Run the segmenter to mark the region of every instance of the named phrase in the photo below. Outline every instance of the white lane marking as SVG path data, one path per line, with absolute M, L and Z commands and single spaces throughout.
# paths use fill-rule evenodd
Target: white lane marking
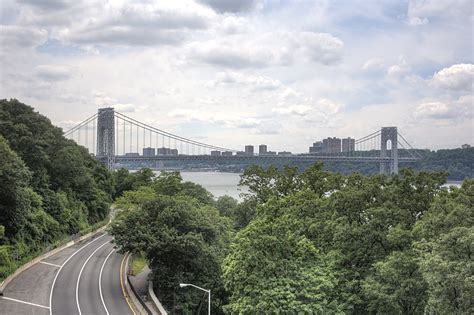
M 62 266 L 60 265 L 59 265 L 51 263 L 44 261 L 40 261 L 40 263 L 56 267 L 60 268 Z
M 76 303 L 79 314 L 79 315 L 83 315 L 82 314 L 79 303 L 79 297 L 78 292 L 79 294 L 79 289 L 80 279 L 83 271 L 88 262 L 96 252 L 104 246 L 111 242 L 109 241 L 100 246 L 94 250 L 86 260 L 82 266 L 77 279 L 76 286 Z
M 99 287 L 100 297 L 103 305 L 105 309 L 107 315 L 109 315 L 109 313 L 104 300 L 102 291 L 101 282 L 102 275 L 104 267 L 111 254 L 116 250 L 114 249 L 112 249 L 109 254 L 108 254 L 101 267 L 99 277 Z
M 3 296 L 2 298 L 4 299 L 13 301 L 29 305 L 33 306 L 42 307 L 40 308 L 50 309 L 50 307 L 45 306 L 33 303 L 20 300 L 7 297 Z
M 93 243 L 106 235 L 107 234 L 104 234 L 99 237 L 95 239 L 84 245 L 76 251 L 70 256 L 67 259 L 61 266 L 58 270 L 53 281 L 50 293 L 49 303 L 50 315 L 52 315 L 52 298 L 55 285 L 55 283 L 62 269 L 67 262 L 75 255 L 81 250 L 87 246 Z

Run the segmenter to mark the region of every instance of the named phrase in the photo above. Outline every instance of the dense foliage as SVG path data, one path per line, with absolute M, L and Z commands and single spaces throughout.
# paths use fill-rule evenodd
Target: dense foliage
M 107 170 L 88 154 L 87 150 L 62 136 L 62 129 L 53 126 L 47 118 L 37 113 L 30 107 L 15 100 L 0 100 L 0 229 L 2 233 L 0 237 L 0 260 L 1 264 L 0 279 L 15 267 L 11 257 L 23 261 L 43 250 L 48 244 L 58 241 L 106 218 L 114 189 L 113 178 Z
M 316 164 L 299 175 L 294 168 L 285 168 L 282 172 L 274 168 L 265 169 L 254 167 L 247 170 L 242 177 L 242 183 L 248 185 L 251 193 L 247 198 L 257 200 L 256 214 L 248 225 L 237 234 L 223 268 L 225 285 L 231 295 L 226 310 L 230 313 L 250 314 L 254 311 L 275 313 L 281 311 L 306 314 L 309 309 L 326 313 L 353 313 L 422 314 L 426 311 L 439 314 L 468 313 L 472 308 L 473 276 L 472 249 L 474 238 L 474 180 L 466 180 L 461 188 L 450 191 L 441 187 L 447 176 L 442 173 L 416 173 L 405 169 L 399 176 L 387 177 L 382 176 L 366 177 L 356 174 L 344 176 L 322 171 L 322 164 Z
M 380 175 L 367 177 L 357 174 L 346 176 L 326 171 L 321 164 L 316 164 L 301 173 L 295 168 L 251 167 L 242 175 L 241 183 L 250 189 L 241 204 L 226 195 L 214 201 L 202 187 L 182 181 L 177 173 L 164 173 L 148 184 L 124 193 L 117 203 L 124 210 L 111 230 L 125 250 L 145 252 L 154 272 L 155 286 L 171 313 L 205 311 L 202 305 L 206 298 L 199 292 L 178 288 L 179 282 L 189 282 L 211 289 L 215 297 L 213 312 L 235 314 L 275 313 L 384 314 L 465 314 L 472 308 L 473 276 L 472 249 L 474 238 L 474 180 L 465 180 L 461 188 L 444 188 L 446 173 L 417 173 L 406 168 L 397 176 L 388 177 Z M 235 224 L 229 224 L 229 217 Z
M 164 173 L 156 177 L 150 176 L 145 182 L 151 183 L 141 186 L 136 181 L 135 190 L 125 192 L 117 201 L 117 207 L 122 209 L 110 229 L 116 241 L 124 250 L 145 255 L 153 272 L 155 288 L 161 301 L 171 313 L 196 313 L 207 310 L 207 296 L 201 291 L 190 288 L 180 288 L 178 283 L 192 283 L 212 290 L 212 312 L 217 314 L 222 313 L 222 308 L 227 296 L 223 286 L 221 275 L 221 264 L 227 250 L 232 228 L 230 220 L 220 214 L 211 195 L 201 186 L 188 182 L 183 182 L 179 173 Z M 142 174 L 153 174 L 146 170 L 142 170 Z M 131 175 L 132 182 L 135 175 Z

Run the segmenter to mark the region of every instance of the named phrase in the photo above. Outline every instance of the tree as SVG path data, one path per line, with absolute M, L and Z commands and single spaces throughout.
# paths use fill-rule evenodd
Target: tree
M 171 313 L 196 311 L 203 307 L 203 297 L 199 291 L 179 289 L 179 283 L 193 283 L 212 290 L 213 294 L 212 305 L 213 313 L 222 313 L 222 305 L 226 302 L 227 294 L 224 289 L 221 278 L 221 262 L 226 254 L 231 232 L 230 220 L 220 215 L 209 193 L 199 185 L 183 183 L 179 173 L 164 173 L 154 179 L 150 186 L 141 186 L 137 190 L 126 192 L 118 201 L 118 206 L 130 209 L 120 213 L 112 224 L 111 231 L 117 242 L 124 250 L 145 253 L 155 279 L 155 288 L 162 301 Z
M 427 285 L 423 278 L 419 268 L 417 254 L 411 250 L 407 250 L 402 252 L 398 251 L 393 252 L 382 260 L 374 264 L 374 272 L 367 277 L 363 284 L 363 289 L 368 300 L 368 311 L 387 314 L 424 314 L 424 309 L 426 302 Z
M 238 201 L 235 199 L 227 195 L 223 195 L 225 196 L 221 196 L 216 200 L 215 204 L 221 215 L 232 219 L 235 219 L 236 213 L 236 209 L 238 206 Z
M 270 198 L 265 205 L 261 205 L 258 211 L 258 216 L 239 232 L 232 245 L 230 254 L 226 258 L 224 264 L 224 280 L 226 288 L 231 293 L 230 302 L 225 308 L 226 312 L 233 314 L 278 313 L 337 313 L 341 311 L 338 302 L 333 299 L 333 292 L 336 285 L 336 280 L 330 266 L 326 262 L 326 258 L 307 235 L 308 231 L 307 221 L 300 219 L 308 213 L 302 214 L 300 210 L 305 196 L 301 195 L 278 198 Z
M 0 223 L 4 228 L 5 235 L 8 237 L 13 237 L 17 235 L 21 229 L 26 224 L 28 209 L 28 205 L 29 201 L 27 199 L 28 195 L 27 190 L 31 177 L 31 173 L 16 153 L 11 150 L 6 140 L 0 134 L 0 219 Z
M 472 311 L 474 304 L 471 293 L 474 292 L 473 277 L 474 264 L 473 259 L 474 231 L 474 180 L 470 179 L 465 181 L 460 189 L 455 189 L 451 191 L 443 191 L 433 203 L 427 213 L 416 225 L 414 230 L 419 240 L 414 243 L 421 257 L 420 266 L 423 276 L 428 285 L 428 299 L 427 312 L 443 314 L 466 314 Z

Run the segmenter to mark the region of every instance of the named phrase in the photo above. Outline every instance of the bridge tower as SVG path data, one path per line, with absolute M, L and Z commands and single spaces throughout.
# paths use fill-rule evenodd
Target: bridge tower
M 398 174 L 398 134 L 397 127 L 382 127 L 381 132 L 381 143 L 380 158 L 387 158 L 387 145 L 389 140 L 391 143 L 391 155 L 389 161 L 380 161 L 380 173 L 385 174 Z
M 107 108 L 102 108 L 98 110 L 97 127 L 97 158 L 104 163 L 109 170 L 112 169 L 115 161 L 115 117 L 114 108 L 109 107 Z

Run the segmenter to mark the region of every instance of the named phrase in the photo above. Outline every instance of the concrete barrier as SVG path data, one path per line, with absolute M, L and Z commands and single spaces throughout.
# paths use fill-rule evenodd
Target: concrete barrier
M 126 253 L 125 264 L 125 278 L 120 280 L 124 280 L 124 285 L 127 296 L 130 298 L 131 302 L 137 311 L 142 315 L 149 315 L 152 313 L 147 309 L 145 309 L 141 302 L 141 300 L 136 296 L 134 291 L 131 287 L 130 283 L 128 280 L 129 260 L 130 256 L 128 252 Z
M 153 282 L 150 280 L 148 284 L 148 294 L 157 310 L 160 315 L 167 315 L 167 313 L 161 303 L 156 296 L 153 289 Z
M 92 237 L 99 233 L 103 232 L 107 228 L 108 224 L 96 230 L 84 235 L 73 241 L 71 241 L 65 244 L 37 257 L 21 266 L 12 274 L 5 279 L 0 285 L 0 296 L 2 296 L 4 290 L 8 284 L 24 271 L 31 267 L 40 261 L 49 257 L 61 251 L 62 250 L 80 242 L 84 240 Z

